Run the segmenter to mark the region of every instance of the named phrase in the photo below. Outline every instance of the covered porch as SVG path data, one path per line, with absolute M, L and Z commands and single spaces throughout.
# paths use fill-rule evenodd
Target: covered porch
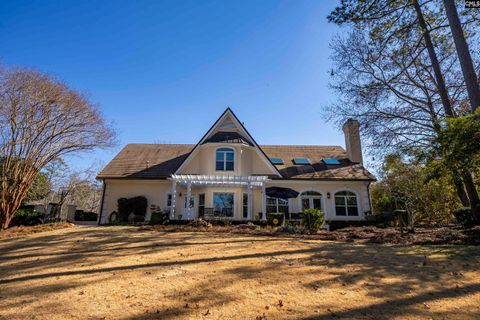
M 190 174 L 182 175 L 177 175 L 173 174 L 170 179 L 172 183 L 171 190 L 170 220 L 191 220 L 201 217 L 209 219 L 254 220 L 259 219 L 266 220 L 266 184 L 269 180 L 267 176 L 201 175 L 194 175 Z

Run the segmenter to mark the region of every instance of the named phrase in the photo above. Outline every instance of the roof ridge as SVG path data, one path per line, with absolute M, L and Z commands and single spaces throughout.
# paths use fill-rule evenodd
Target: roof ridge
M 291 144 L 279 145 L 264 145 L 260 144 L 261 147 L 327 147 L 342 148 L 343 150 L 343 147 L 338 145 L 295 145 Z

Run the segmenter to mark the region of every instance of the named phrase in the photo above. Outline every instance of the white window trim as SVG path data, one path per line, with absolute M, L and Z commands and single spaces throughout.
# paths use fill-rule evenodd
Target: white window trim
M 172 194 L 171 192 L 167 192 L 165 196 L 165 207 L 168 209 L 172 208 L 171 207 L 172 198 Z M 169 196 L 171 197 L 170 200 L 170 205 L 168 205 L 169 197 Z
M 231 191 L 233 192 L 227 191 L 223 191 L 220 189 L 218 190 L 212 190 L 211 195 L 211 209 L 212 207 L 214 211 L 215 210 L 215 206 L 214 199 L 215 194 L 232 194 L 233 196 L 232 217 L 226 217 L 228 218 L 235 219 L 236 215 L 236 208 L 237 204 L 236 202 L 237 192 Z
M 241 204 L 242 212 L 242 216 L 241 214 L 242 219 L 248 219 L 249 215 L 250 217 L 249 206 L 249 193 L 247 192 L 242 192 L 242 206 Z M 248 203 L 244 204 L 244 196 L 248 197 L 247 198 L 247 202 Z M 247 217 L 244 217 L 244 210 L 246 206 L 246 209 Z
M 361 202 L 361 198 L 359 196 L 358 192 L 350 188 L 340 188 L 335 190 L 334 190 L 331 195 L 331 203 L 335 219 L 340 220 L 338 219 L 345 220 L 363 220 L 364 218 L 364 214 L 362 208 Z M 343 216 L 341 215 L 337 215 L 335 201 L 335 197 L 336 193 L 341 192 L 343 191 L 348 191 L 354 193 L 356 197 L 357 203 L 357 207 L 358 215 L 354 216 L 352 215 L 348 215 L 347 211 L 347 215 Z
M 305 192 L 310 192 L 308 191 L 315 192 L 316 192 L 320 194 L 319 196 L 305 196 L 305 198 L 314 198 L 316 197 L 320 199 L 321 205 L 321 211 L 325 214 L 326 214 L 325 207 L 326 209 L 324 193 L 323 192 L 316 189 L 311 189 L 313 188 L 309 189 L 306 189 L 300 192 L 298 197 L 299 199 L 299 206 L 300 212 L 303 211 L 303 204 L 302 200 L 304 199 L 302 195 Z
M 236 172 L 238 162 L 237 159 L 237 151 L 235 147 L 224 145 L 223 145 L 216 148 L 215 147 L 214 158 L 214 172 L 219 173 L 223 173 L 228 172 L 228 173 L 232 172 Z M 216 163 L 217 163 L 217 159 L 216 156 L 219 149 L 223 149 L 221 148 L 226 148 L 232 150 L 233 152 L 233 159 L 234 157 L 233 164 L 233 170 L 217 170 Z M 224 153 L 224 157 L 223 161 L 224 165 L 224 168 L 226 168 L 226 162 L 227 162 L 225 154 L 227 153 Z
M 265 198 L 266 204 L 266 208 L 270 207 L 268 206 L 274 206 L 268 204 L 268 199 L 275 199 L 276 201 L 275 205 L 276 209 L 276 212 L 280 212 L 279 209 L 279 201 L 278 203 L 279 198 L 270 197 L 266 196 Z M 290 199 L 285 199 L 287 200 L 287 204 L 286 205 L 289 211 L 289 213 L 291 212 L 290 209 Z

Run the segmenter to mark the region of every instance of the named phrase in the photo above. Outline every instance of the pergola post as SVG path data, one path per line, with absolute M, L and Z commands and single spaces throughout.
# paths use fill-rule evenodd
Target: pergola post
M 172 180 L 171 200 L 170 215 L 170 219 L 173 220 L 175 219 L 176 201 L 176 180 Z
M 247 192 L 248 198 L 248 215 L 247 219 L 252 220 L 253 220 L 253 189 L 251 185 L 249 183 L 248 188 L 248 194 Z
M 191 208 L 192 210 L 190 203 L 191 205 L 191 189 L 192 183 L 189 181 L 187 184 L 187 200 L 186 198 L 187 206 L 187 219 L 190 219 L 191 217 Z
M 262 220 L 266 220 L 266 192 L 265 183 L 262 183 Z

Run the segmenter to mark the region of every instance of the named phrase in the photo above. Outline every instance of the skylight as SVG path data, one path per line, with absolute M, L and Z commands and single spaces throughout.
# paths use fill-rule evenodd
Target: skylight
M 294 164 L 299 165 L 308 165 L 310 164 L 310 160 L 307 158 L 294 158 L 293 160 Z
M 331 158 L 326 158 L 322 159 L 325 164 L 328 165 L 339 165 L 340 163 L 337 159 Z
M 279 158 L 270 158 L 270 161 L 275 165 L 282 165 L 284 164 L 283 159 Z

